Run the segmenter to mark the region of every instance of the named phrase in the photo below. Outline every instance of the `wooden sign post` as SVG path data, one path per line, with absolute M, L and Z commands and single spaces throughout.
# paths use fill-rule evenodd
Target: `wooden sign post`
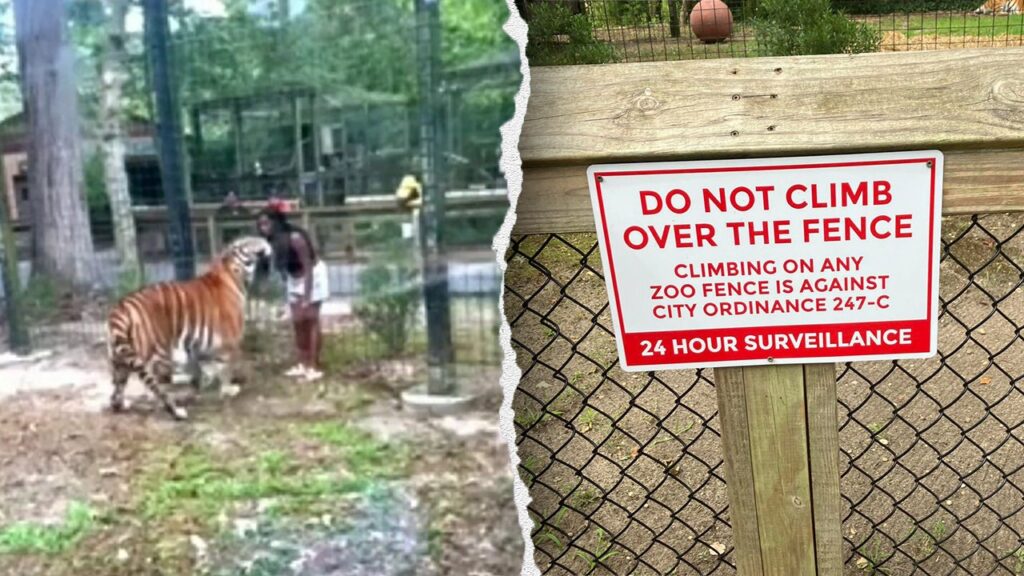
M 842 550 L 839 485 L 836 380 L 836 365 L 829 363 L 716 369 L 715 374 L 727 481 L 738 571 L 744 575 L 842 575 Z

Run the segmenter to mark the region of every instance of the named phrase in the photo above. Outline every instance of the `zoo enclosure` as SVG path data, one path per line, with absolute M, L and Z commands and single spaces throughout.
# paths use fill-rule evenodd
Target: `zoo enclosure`
M 126 167 L 140 249 L 148 282 L 171 279 L 183 256 L 171 253 L 168 211 L 156 139 L 169 133 L 184 149 L 184 183 L 197 270 L 202 271 L 211 254 L 236 234 L 253 229 L 255 213 L 271 194 L 298 201 L 295 219 L 307 225 L 330 264 L 332 292 L 345 319 L 343 336 L 353 356 L 373 359 L 382 353 L 375 337 L 351 315 L 374 289 L 362 282 L 367 269 L 382 266 L 396 270 L 415 261 L 416 246 L 407 235 L 413 215 L 395 199 L 395 189 L 407 173 L 423 179 L 424 125 L 420 112 L 424 91 L 416 76 L 425 58 L 437 72 L 431 92 L 437 136 L 436 186 L 452 210 L 440 233 L 448 269 L 456 351 L 469 362 L 495 364 L 501 359 L 496 337 L 498 276 L 489 244 L 508 207 L 504 179 L 498 168 L 500 126 L 511 116 L 520 75 L 516 49 L 493 21 L 493 39 L 478 41 L 490 31 L 472 30 L 471 42 L 447 27 L 440 53 L 422 45 L 424 28 L 440 28 L 418 17 L 412 3 L 402 0 L 333 2 L 310 0 L 297 15 L 255 11 L 208 18 L 171 9 L 178 25 L 171 37 L 171 77 L 181 118 L 177 125 L 157 123 L 152 103 L 151 63 L 140 33 L 128 35 L 126 62 L 129 77 L 124 88 Z M 114 246 L 114 228 L 103 180 L 95 118 L 95 63 L 84 56 L 80 63 L 86 187 L 93 240 L 95 291 L 85 294 L 31 281 L 32 194 L 27 182 L 25 152 L 29 137 L 21 114 L 0 123 L 0 155 L 8 168 L 21 272 L 32 342 L 36 346 L 92 346 L 103 340 L 104 307 L 122 290 Z M 389 282 L 384 293 L 422 290 L 421 278 Z M 222 202 L 230 191 L 249 203 L 246 210 L 225 212 Z M 421 310 L 412 329 L 413 350 L 425 347 Z M 441 2 L 441 9 L 452 8 L 457 2 Z M 0 329 L 0 350 L 8 346 Z
M 767 27 L 758 27 L 757 18 L 766 16 L 761 10 L 766 0 L 724 0 L 733 22 L 731 35 L 723 42 L 705 43 L 696 37 L 690 25 L 690 16 L 698 0 L 517 0 L 516 5 L 530 26 L 527 54 L 532 65 L 565 65 L 664 61 L 780 55 L 779 46 L 793 48 L 792 39 L 813 28 L 811 21 L 820 16 L 815 13 L 803 18 L 793 14 L 786 15 L 782 34 L 772 34 Z M 906 51 L 974 47 L 1011 47 L 1024 45 L 1024 14 L 973 14 L 986 0 L 831 0 L 831 6 L 849 16 L 850 20 L 866 27 L 876 45 L 867 51 Z M 808 38 L 807 43 L 820 45 L 804 53 L 832 53 L 832 49 Z M 795 2 L 794 6 L 805 7 L 813 2 Z M 856 44 L 864 44 L 861 34 Z M 720 18 L 716 11 L 712 20 Z M 833 35 L 830 31 L 818 36 Z
M 759 558 L 739 557 L 732 544 L 737 510 L 730 508 L 722 449 L 721 385 L 710 370 L 626 373 L 618 368 L 585 170 L 592 163 L 792 155 L 938 148 L 945 153 L 939 355 L 926 361 L 852 363 L 837 367 L 838 438 L 833 439 L 841 490 L 840 509 L 823 511 L 842 523 L 841 563 L 848 574 L 1024 574 L 1024 392 L 1020 387 L 1024 373 L 1024 215 L 1024 49 L 1007 49 L 639 64 L 605 67 L 533 68 L 529 108 L 520 143 L 525 172 L 505 279 L 505 307 L 522 376 L 514 401 L 520 474 L 530 487 L 535 559 L 543 573 L 734 574 L 738 565 L 759 574 Z

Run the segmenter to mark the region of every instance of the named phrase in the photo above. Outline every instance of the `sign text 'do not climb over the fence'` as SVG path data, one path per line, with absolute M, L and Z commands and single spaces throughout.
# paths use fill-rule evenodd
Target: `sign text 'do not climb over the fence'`
M 630 371 L 700 367 L 929 357 L 937 346 L 937 294 L 943 158 L 938 150 L 814 157 L 591 166 L 588 177 L 621 366 Z

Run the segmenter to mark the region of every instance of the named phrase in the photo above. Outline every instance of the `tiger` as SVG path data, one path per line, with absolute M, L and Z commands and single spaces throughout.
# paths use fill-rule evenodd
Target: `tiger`
M 263 238 L 247 236 L 235 240 L 216 257 L 207 272 L 193 280 L 161 283 L 144 287 L 122 298 L 111 310 L 107 321 L 109 359 L 113 388 L 109 406 L 114 413 L 126 410 L 124 391 L 131 374 L 137 374 L 149 390 L 176 420 L 188 419 L 188 411 L 175 403 L 166 390 L 171 382 L 175 366 L 189 365 L 192 369 L 192 384 L 198 388 L 202 375 L 201 362 L 215 360 L 222 394 L 238 393 L 232 378 L 240 358 L 248 290 L 255 278 L 266 270 L 272 253 L 271 245 Z
M 987 0 L 984 4 L 974 11 L 974 14 L 981 15 L 1001 13 L 1006 14 L 1019 14 L 1024 13 L 1024 0 Z

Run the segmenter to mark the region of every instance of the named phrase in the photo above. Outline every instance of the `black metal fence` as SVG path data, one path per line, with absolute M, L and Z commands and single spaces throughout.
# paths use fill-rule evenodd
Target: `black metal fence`
M 1011 0 L 833 0 L 802 0 L 790 3 L 779 0 L 725 0 L 716 10 L 711 3 L 694 0 L 521 0 L 515 3 L 530 26 L 527 52 L 531 65 L 593 64 L 823 53 L 927 50 L 957 48 L 1024 46 L 1024 8 Z M 707 31 L 724 25 L 724 39 Z
M 329 268 L 331 298 L 324 306 L 328 345 L 348 362 L 396 356 L 425 358 L 426 341 L 418 247 L 413 237 L 415 215 L 395 198 L 395 190 L 408 174 L 424 181 L 419 104 L 425 97 L 417 83 L 419 27 L 427 26 L 408 0 L 334 2 L 313 0 L 294 4 L 288 15 L 267 3 L 234 3 L 208 15 L 170 2 L 170 72 L 181 125 L 159 124 L 153 105 L 153 67 L 142 30 L 130 27 L 140 8 L 132 8 L 123 42 L 125 79 L 121 98 L 126 171 L 146 283 L 172 279 L 184 255 L 174 252 L 162 168 L 159 142 L 168 134 L 182 144 L 185 185 L 197 272 L 202 272 L 214 252 L 234 235 L 254 231 L 256 212 L 273 195 L 301 205 L 294 218 L 309 229 Z M 499 365 L 501 356 L 497 338 L 500 274 L 489 246 L 508 206 L 504 178 L 498 167 L 502 124 L 511 117 L 520 79 L 518 51 L 500 29 L 508 9 L 454 1 L 441 3 L 443 35 L 437 61 L 436 122 L 443 127 L 437 183 L 450 200 L 442 235 L 446 252 L 455 363 Z M 29 184 L 26 153 L 32 138 L 23 116 L 15 115 L 0 123 L 0 158 L 8 169 L 22 293 L 33 348 L 100 347 L 105 341 L 105 317 L 112 301 L 127 290 L 114 244 L 115 229 L 103 165 L 103 145 L 98 128 L 100 85 L 95 31 L 105 17 L 80 7 L 72 11 L 70 30 L 80 61 L 76 67 L 81 100 L 84 189 L 95 250 L 90 262 L 94 286 L 75 289 L 31 274 L 34 196 Z M 279 286 L 261 295 L 253 308 L 253 328 L 289 333 Z M 400 351 L 372 330 L 370 316 L 384 314 L 406 327 Z M 14 57 L 12 34 L 0 29 L 0 53 Z M 5 321 L 0 311 L 0 352 L 6 351 Z M 228 197 L 238 198 L 245 208 L 224 210 Z M 459 20 L 458 13 L 475 17 L 476 28 Z M 12 88 L 4 75 L 0 89 Z
M 597 243 L 593 234 L 514 237 L 506 258 L 505 305 L 522 379 L 513 401 L 521 475 L 530 489 L 536 564 L 544 574 L 735 574 L 735 567 L 714 382 L 711 370 L 631 373 L 619 370 Z M 945 574 L 1024 574 L 1024 341 L 1024 214 L 944 218 L 940 290 L 941 309 L 938 357 L 920 361 L 850 363 L 838 368 L 843 551 L 848 574 L 926 575 Z

